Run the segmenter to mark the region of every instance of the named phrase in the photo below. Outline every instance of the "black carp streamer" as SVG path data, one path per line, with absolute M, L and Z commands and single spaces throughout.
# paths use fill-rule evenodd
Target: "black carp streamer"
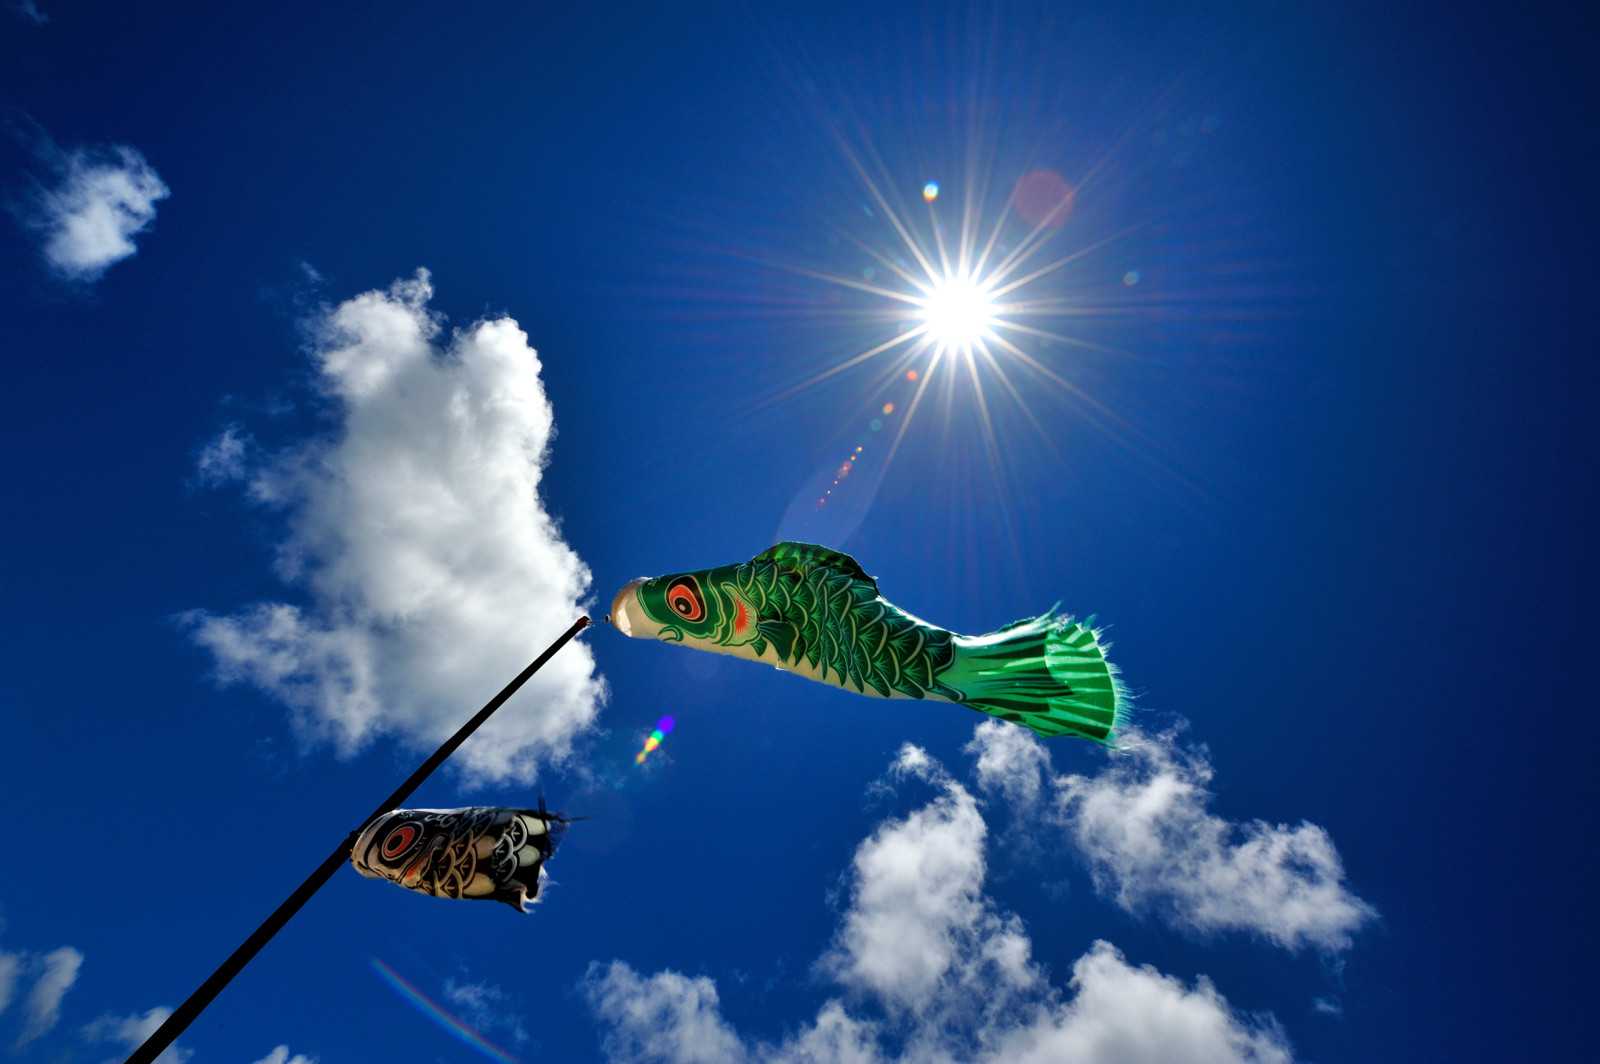
M 381 816 L 363 830 L 351 851 L 351 863 L 362 876 L 389 880 L 409 890 L 442 898 L 501 901 L 523 912 L 538 897 L 544 862 L 552 856 L 570 818 L 541 808 L 468 807 L 448 810 L 395 810 Z

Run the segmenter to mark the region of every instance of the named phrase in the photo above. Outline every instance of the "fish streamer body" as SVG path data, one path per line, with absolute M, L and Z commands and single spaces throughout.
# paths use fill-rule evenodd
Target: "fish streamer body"
M 874 580 L 848 555 L 810 544 L 780 543 L 745 563 L 632 581 L 614 599 L 611 620 L 623 632 L 759 661 L 823 682 L 870 696 L 955 702 L 1031 728 L 1042 735 L 1072 734 L 1106 743 L 1125 713 L 1125 694 L 1091 629 L 1053 614 L 1017 622 L 987 636 L 967 638 L 921 620 L 883 599 Z

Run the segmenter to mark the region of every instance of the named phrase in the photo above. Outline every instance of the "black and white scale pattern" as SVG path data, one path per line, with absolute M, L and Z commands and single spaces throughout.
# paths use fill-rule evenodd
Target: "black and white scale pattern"
M 361 832 L 351 852 L 351 863 L 363 876 L 390 880 L 409 890 L 444 898 L 503 901 L 521 911 L 538 896 L 543 864 L 551 856 L 568 819 L 550 811 L 498 807 L 471 807 L 447 810 L 395 810 L 380 816 Z

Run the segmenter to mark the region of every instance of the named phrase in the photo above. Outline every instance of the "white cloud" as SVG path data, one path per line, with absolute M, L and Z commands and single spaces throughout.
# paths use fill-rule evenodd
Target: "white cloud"
M 1206 978 L 1200 977 L 1192 989 L 1148 965 L 1133 967 L 1108 943 L 1100 941 L 1074 964 L 1071 986 L 1076 993 L 1069 1002 L 1049 1010 L 1035 1022 L 1007 1032 L 997 1043 L 991 1059 L 1012 1064 L 1052 1064 L 1059 1061 L 1112 1062 L 1205 1062 L 1209 1064 L 1228 1062 L 1289 1062 L 1293 1058 L 1280 1028 L 1273 1022 L 1246 1023 L 1238 1017 Z
M 1077 1064 L 1189 1064 L 1287 1064 L 1292 1053 L 1275 1022 L 1242 1018 L 1204 977 L 1191 987 L 1148 966 L 1131 966 L 1113 946 L 1099 941 L 1075 963 L 1067 990 L 1050 985 L 1045 971 L 1031 961 L 1031 944 L 1016 916 L 1000 912 L 983 890 L 985 826 L 972 795 L 920 749 L 907 746 L 894 763 L 895 776 L 916 775 L 940 788 L 933 800 L 904 818 L 885 823 L 858 847 L 852 870 L 851 904 L 818 970 L 836 979 L 847 993 L 824 1002 L 814 1017 L 777 1044 L 742 1038 L 722 1016 L 714 982 L 665 970 L 645 978 L 624 962 L 591 966 L 582 989 L 603 1026 L 602 1049 L 612 1064 L 659 1061 L 669 1064 L 959 1064 L 1006 1064 L 1070 1060 Z
M 168 1019 L 173 1009 L 158 1005 L 144 1012 L 121 1016 L 104 1014 L 82 1028 L 81 1035 L 90 1043 L 114 1045 L 121 1050 L 122 1055 L 106 1059 L 105 1064 L 120 1064 L 127 1054 L 140 1046 Z M 316 1055 L 291 1054 L 288 1045 L 278 1045 L 254 1064 L 319 1064 Z M 155 1064 L 185 1064 L 193 1055 L 194 1050 L 172 1043 L 156 1057 Z
M 247 456 L 253 442 L 243 432 L 240 426 L 230 425 L 218 436 L 202 447 L 195 460 L 199 484 L 204 487 L 217 487 L 245 479 L 247 472 Z
M 500 986 L 485 982 L 459 982 L 452 978 L 447 978 L 444 987 L 445 996 L 471 1025 L 483 1031 L 504 1027 L 518 1043 L 526 1042 L 528 1035 L 522 1023 L 522 1017 L 509 1008 L 510 995 Z
M 7 1010 L 15 992 L 26 955 L 0 950 L 0 1014 Z
M 710 979 L 663 971 L 644 980 L 624 962 L 614 961 L 606 968 L 592 963 L 584 985 L 591 1007 L 608 1026 L 602 1037 L 602 1048 L 608 1060 L 616 1064 L 668 1061 L 677 1064 L 718 1064 L 745 1060 L 745 1053 L 739 1038 L 720 1015 L 716 987 Z
M 156 216 L 155 203 L 169 196 L 171 192 L 138 150 L 120 145 L 105 150 L 80 148 L 65 153 L 43 138 L 40 152 L 56 172 L 55 185 L 39 189 L 29 203 L 17 209 L 24 224 L 39 235 L 46 264 L 57 274 L 70 281 L 89 282 L 97 280 L 109 266 L 136 253 L 133 237 L 149 228 Z
M 999 792 L 1021 815 L 1031 815 L 1037 807 L 1041 793 L 1041 775 L 1048 775 L 1050 757 L 1045 747 L 1028 730 L 996 721 L 985 721 L 976 728 L 972 739 L 963 750 L 976 757 L 975 774 L 979 788 L 986 793 Z
M 289 1047 L 285 1045 L 279 1045 L 272 1050 L 263 1058 L 254 1064 L 317 1064 L 318 1057 L 301 1054 L 290 1055 Z
M 1293 951 L 1309 945 L 1328 953 L 1350 948 L 1352 933 L 1376 917 L 1376 910 L 1348 890 L 1338 852 L 1325 829 L 1305 821 L 1295 826 L 1254 821 L 1239 825 L 1210 813 L 1212 768 L 1204 748 L 1179 749 L 1172 734 L 1150 737 L 1132 733 L 1105 769 L 1094 775 L 1053 776 L 1044 746 L 1018 729 L 990 721 L 977 727 L 969 752 L 977 752 L 979 787 L 1015 798 L 1040 793 L 1041 782 L 1050 789 L 1051 806 L 1047 815 L 1062 827 L 1083 854 L 1100 892 L 1131 913 L 1153 912 L 1177 928 L 1200 935 L 1244 930 Z M 1018 755 L 1018 743 L 1038 748 L 1038 756 Z
M 5 1013 L 30 981 L 32 985 L 22 998 L 20 1010 L 21 1020 L 20 1029 L 13 1048 L 18 1051 L 52 1030 L 59 1022 L 62 1000 L 75 983 L 84 957 L 80 951 L 70 946 L 63 946 L 45 953 L 0 950 L 0 1013 Z
M 225 617 L 197 609 L 183 616 L 195 640 L 213 653 L 222 683 L 250 683 L 288 705 L 302 737 L 332 741 L 341 755 L 352 754 L 377 735 L 393 734 L 419 746 L 437 744 L 579 615 L 591 574 L 542 505 L 537 491 L 554 425 L 536 354 L 514 320 L 482 320 L 438 345 L 439 323 L 426 307 L 433 291 L 425 270 L 414 278 L 349 299 L 314 321 L 312 353 L 321 385 L 343 416 L 336 434 L 304 442 L 254 464 L 247 478 L 251 498 L 284 514 L 288 530 L 276 553 L 279 576 L 304 590 L 309 604 L 257 603 Z M 531 778 L 538 760 L 566 757 L 573 738 L 591 723 L 605 694 L 588 647 L 576 642 L 559 653 L 458 756 L 474 779 Z M 227 470 L 233 444 L 214 444 L 213 470 Z
M 948 1000 L 956 985 L 994 984 L 1018 987 L 1033 978 L 1028 942 L 1015 918 L 1006 921 L 995 915 L 983 895 L 985 824 L 969 791 L 938 769 L 923 749 L 906 745 L 893 766 L 898 774 L 913 772 L 942 788 L 940 796 L 903 820 L 885 824 L 858 848 L 853 863 L 852 902 L 832 947 L 820 962 L 820 969 L 846 987 L 872 996 L 894 1011 L 926 1012 L 938 1001 Z
M 126 1053 L 136 1049 L 165 1022 L 174 1010 L 158 1005 L 142 1014 L 136 1013 L 123 1017 L 104 1014 L 83 1028 L 83 1036 L 90 1042 L 116 1045 Z M 193 1051 L 173 1043 L 157 1056 L 155 1064 L 184 1064 L 192 1055 Z M 120 1064 L 122 1056 L 107 1059 L 106 1064 Z
M 71 946 L 64 946 L 36 958 L 36 965 L 39 973 L 24 1002 L 26 1020 L 15 1044 L 19 1049 L 53 1029 L 59 1021 L 61 1002 L 76 980 L 85 955 Z

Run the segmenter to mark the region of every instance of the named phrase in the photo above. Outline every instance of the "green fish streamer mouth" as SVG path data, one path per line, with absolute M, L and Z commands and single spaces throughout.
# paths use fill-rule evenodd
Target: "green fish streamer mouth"
M 651 634 L 647 629 L 648 624 L 637 604 L 637 590 L 649 578 L 641 577 L 629 582 L 618 592 L 613 601 L 609 618 L 611 622 L 624 636 L 643 636 Z
M 671 642 L 689 641 L 694 645 L 708 648 L 740 646 L 758 641 L 761 616 L 756 606 L 737 584 L 733 567 L 652 578 L 639 578 L 624 586 L 613 601 L 611 621 L 625 636 L 652 637 Z

